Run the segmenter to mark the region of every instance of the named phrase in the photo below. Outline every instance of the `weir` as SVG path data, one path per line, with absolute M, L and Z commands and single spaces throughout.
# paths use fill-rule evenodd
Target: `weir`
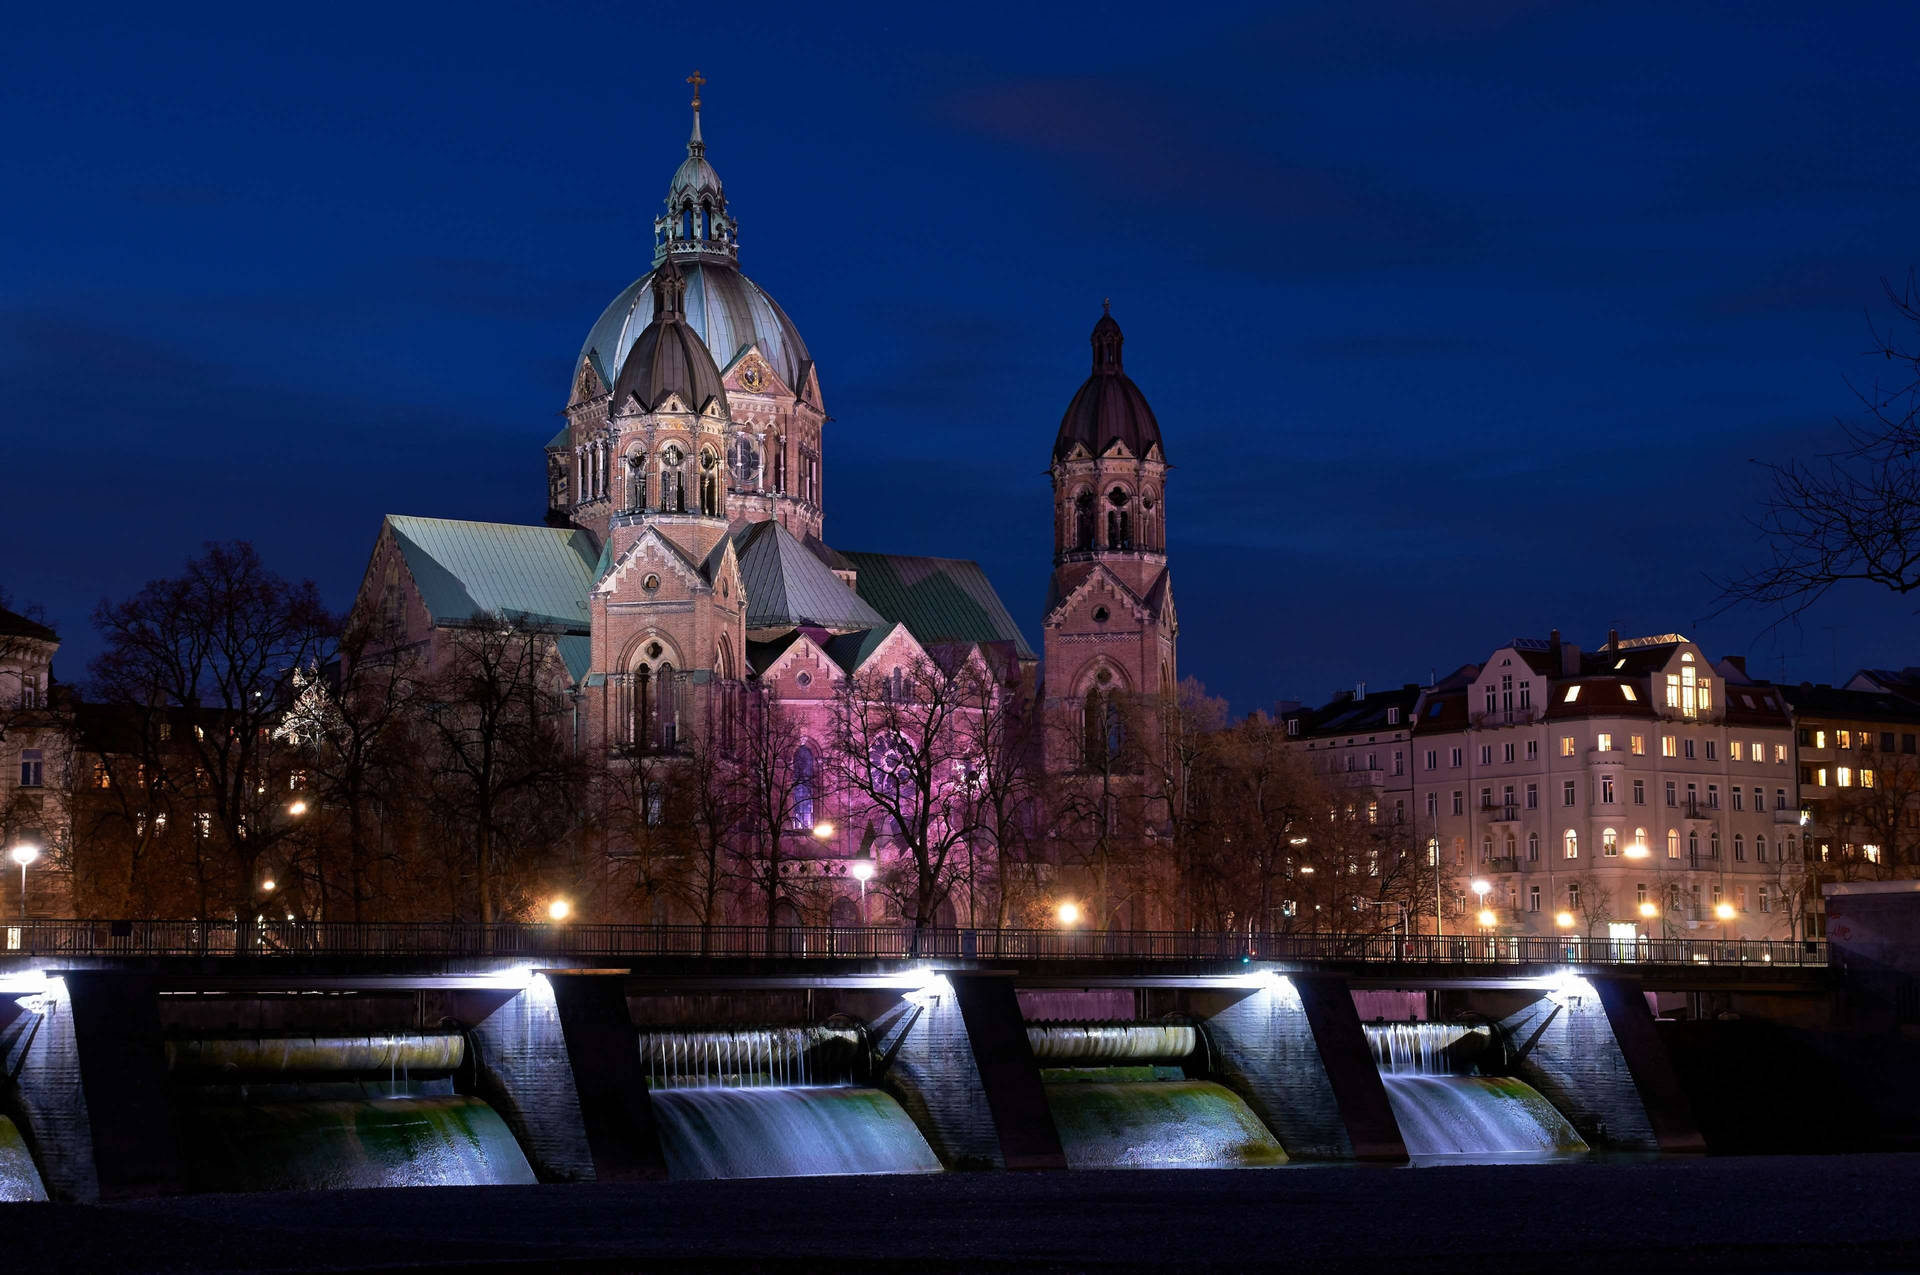
M 25 1202 L 47 1199 L 44 1185 L 20 1130 L 12 1119 L 0 1115 L 0 1202 Z
M 1026 1032 L 1041 1074 L 1046 1100 L 1069 1168 L 1225 1168 L 1284 1164 L 1288 1157 L 1276 1138 L 1238 1096 L 1221 1084 L 1189 1074 L 1205 1070 L 1204 1036 L 1195 1025 L 1183 1023 L 1029 1023 Z
M 301 1190 L 429 1185 L 478 1185 L 535 1182 L 533 1171 L 509 1129 L 484 1101 L 455 1092 L 453 1077 L 465 1058 L 465 1040 L 454 1034 L 197 1038 L 166 1041 L 165 1054 L 174 1094 L 187 1187 L 203 1191 Z
M 1535 1158 L 1587 1151 L 1587 1144 L 1548 1100 L 1520 1079 L 1483 1070 L 1482 1062 L 1499 1052 L 1491 1030 L 1483 1026 L 1422 1022 L 1366 1025 L 1366 1034 L 1409 1156 L 1415 1159 L 1444 1158 L 1491 1160 Z
M 640 1054 L 670 1178 L 695 1179 L 937 1172 L 942 1166 L 918 1128 L 892 1096 L 866 1083 L 869 1069 L 864 1031 L 847 1025 L 641 1032 Z

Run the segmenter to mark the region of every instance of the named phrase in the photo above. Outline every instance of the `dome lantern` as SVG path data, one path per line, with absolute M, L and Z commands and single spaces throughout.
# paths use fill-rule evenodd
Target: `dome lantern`
M 1143 459 L 1162 442 L 1154 413 L 1139 388 L 1124 372 L 1121 354 L 1124 341 L 1122 330 L 1110 311 L 1110 303 L 1103 303 L 1103 313 L 1090 334 L 1092 369 L 1070 403 L 1060 425 L 1053 452 L 1055 461 L 1067 460 L 1078 445 L 1092 458 L 1103 456 L 1115 442 L 1121 443 L 1133 457 Z
M 687 145 L 687 156 L 673 175 L 666 201 L 666 212 L 655 220 L 655 266 L 670 258 L 683 261 L 710 261 L 737 264 L 737 221 L 729 215 L 721 179 L 708 161 L 700 120 L 700 87 L 707 81 L 697 69 L 687 82 L 694 85 L 692 129 Z

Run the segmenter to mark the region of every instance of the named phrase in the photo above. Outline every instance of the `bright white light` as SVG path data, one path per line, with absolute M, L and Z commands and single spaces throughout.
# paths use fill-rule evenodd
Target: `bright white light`
M 271 892 L 276 889 L 276 880 L 270 877 L 263 880 L 261 884 L 262 891 L 267 892 Z
M 870 860 L 862 859 L 854 862 L 850 870 L 851 875 L 857 880 L 863 883 L 872 879 L 875 873 L 875 864 Z
M 556 898 L 549 903 L 547 910 L 550 919 L 557 922 L 566 920 L 571 914 L 571 905 L 569 901 L 563 898 Z
M 1070 900 L 1061 903 L 1056 910 L 1057 918 L 1062 925 L 1071 926 L 1077 924 L 1081 920 L 1082 912 L 1077 903 Z
M 1492 927 L 1497 924 L 1497 914 L 1491 909 L 1482 909 L 1477 916 L 1478 923 L 1484 927 Z
M 1656 904 L 1649 901 L 1640 903 L 1638 909 L 1641 916 L 1650 919 L 1658 916 L 1659 910 Z
M 1732 920 L 1736 914 L 1735 909 L 1731 904 L 1723 902 L 1716 905 L 1714 909 L 1716 917 L 1724 922 Z
M 295 817 L 303 816 L 308 810 L 308 804 L 303 800 L 296 799 L 287 806 L 288 814 Z
M 1492 889 L 1491 883 L 1483 879 L 1475 879 L 1471 884 L 1472 891 L 1483 900 Z
M 1555 924 L 1559 927 L 1564 929 L 1574 927 L 1576 919 L 1571 911 L 1561 911 L 1555 914 Z
M 1247 985 L 1268 992 L 1278 992 L 1284 990 L 1291 990 L 1291 981 L 1270 968 L 1262 968 L 1254 971 L 1247 976 Z
M 1295 836 L 1290 839 L 1290 844 L 1294 846 L 1306 845 L 1309 839 L 1305 836 Z
M 1627 846 L 1624 851 L 1625 856 L 1630 859 L 1643 859 L 1649 856 L 1649 849 L 1642 843 L 1636 842 Z
M 1583 977 L 1570 970 L 1561 972 L 1556 978 L 1548 993 L 1550 1001 L 1562 1006 L 1578 1003 L 1582 998 L 1591 998 L 1597 995 L 1593 985 Z
M 953 994 L 953 988 L 949 979 L 937 970 L 929 968 L 919 972 L 919 983 L 914 989 L 906 993 L 903 999 L 923 1009 L 929 1008 L 941 998 Z
M 835 827 L 830 821 L 823 820 L 812 827 L 812 835 L 818 839 L 825 840 L 830 838 L 834 835 Z
M 8 853 L 13 863 L 24 868 L 37 860 L 40 855 L 40 848 L 35 844 L 28 842 L 22 842 L 13 846 Z

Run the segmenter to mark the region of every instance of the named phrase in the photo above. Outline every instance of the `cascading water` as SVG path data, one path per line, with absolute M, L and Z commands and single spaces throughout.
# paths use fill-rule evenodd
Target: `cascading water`
M 178 1085 L 182 1139 L 189 1182 L 198 1191 L 302 1190 L 397 1186 L 531 1183 L 536 1180 L 528 1161 L 501 1118 L 484 1101 L 456 1093 L 450 1075 L 464 1059 L 464 1040 L 453 1035 L 215 1039 L 168 1042 L 169 1067 Z
M 1368 1024 L 1366 1032 L 1407 1151 L 1414 1160 L 1467 1158 L 1489 1160 L 1541 1157 L 1588 1151 L 1587 1145 L 1543 1095 L 1515 1077 L 1482 1074 L 1478 1061 L 1493 1044 L 1488 1028 L 1439 1023 Z
M 942 1167 L 909 1117 L 890 1095 L 861 1083 L 866 1042 L 857 1030 L 839 1027 L 790 1027 L 717 1031 L 641 1033 L 640 1048 L 671 1178 L 688 1179 L 936 1172 Z
M 1186 1024 L 1120 1023 L 1029 1023 L 1027 1031 L 1065 1157 L 1070 1168 L 1214 1168 L 1276 1165 L 1288 1159 L 1279 1142 L 1238 1096 L 1219 1084 L 1189 1078 L 1177 1062 L 1199 1052 L 1203 1043 L 1197 1027 Z M 1126 1065 L 1045 1066 L 1049 1063 L 1114 1063 L 1123 1060 Z
M 0 1202 L 20 1202 L 45 1200 L 47 1195 L 28 1148 L 18 1128 L 13 1121 L 5 1116 L 0 1116 Z

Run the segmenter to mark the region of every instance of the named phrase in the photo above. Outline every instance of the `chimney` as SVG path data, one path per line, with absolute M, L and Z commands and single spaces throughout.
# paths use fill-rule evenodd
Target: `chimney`
M 1729 655 L 1724 657 L 1722 662 L 1736 669 L 1744 677 L 1748 675 L 1747 658 L 1743 656 Z
M 1577 644 L 1563 642 L 1560 646 L 1560 672 L 1562 676 L 1573 676 L 1581 673 L 1581 650 Z
M 1608 651 L 1609 655 L 1617 655 L 1619 644 L 1619 634 L 1617 628 L 1610 628 L 1608 636 Z
M 1356 701 L 1364 699 L 1366 694 L 1366 681 L 1358 681 L 1355 686 L 1354 697 Z

